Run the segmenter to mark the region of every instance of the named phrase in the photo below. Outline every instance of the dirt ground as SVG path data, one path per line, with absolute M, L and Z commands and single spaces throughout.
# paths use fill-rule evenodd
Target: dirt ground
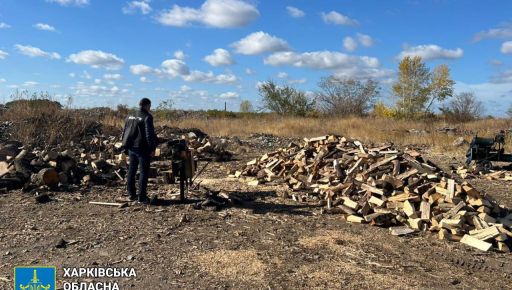
M 54 265 L 58 268 L 57 280 L 61 288 L 63 281 L 63 267 L 134 267 L 138 277 L 117 279 L 121 289 L 183 289 L 365 289 L 369 288 L 392 289 L 509 289 L 512 282 L 512 255 L 494 252 L 484 253 L 458 243 L 437 240 L 435 234 L 421 233 L 405 237 L 390 236 L 387 229 L 347 223 L 338 215 L 323 215 L 316 203 L 301 203 L 278 197 L 288 190 L 278 185 L 251 187 L 238 180 L 226 177 L 229 169 L 236 168 L 268 149 L 251 148 L 235 161 L 211 164 L 200 178 L 202 185 L 212 190 L 219 190 L 237 201 L 227 207 L 203 207 L 198 209 L 194 204 L 205 198 L 200 191 L 190 191 L 188 203 L 183 204 L 170 200 L 177 189 L 174 185 L 150 185 L 150 191 L 164 201 L 158 206 L 131 204 L 123 208 L 94 205 L 89 201 L 114 202 L 122 196 L 123 188 L 94 187 L 73 193 L 58 192 L 53 194 L 52 201 L 44 204 L 35 203 L 33 196 L 20 192 L 0 193 L 0 289 L 12 289 L 13 267 L 20 265 Z M 511 183 L 502 181 L 471 180 L 476 187 L 487 192 L 507 206 L 512 207 Z M 450 156 L 428 153 L 428 157 L 444 166 L 457 162 Z M 62 249 L 55 246 L 61 238 L 70 243 Z M 67 282 L 85 282 L 67 278 Z M 113 279 L 97 279 L 96 281 L 113 281 Z

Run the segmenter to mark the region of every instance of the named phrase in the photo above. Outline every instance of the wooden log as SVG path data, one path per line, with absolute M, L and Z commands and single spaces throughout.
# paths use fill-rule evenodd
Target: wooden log
M 37 174 L 35 178 L 36 183 L 39 185 L 45 185 L 51 187 L 55 187 L 59 184 L 60 180 L 58 172 L 53 168 L 42 168 Z
M 466 234 L 467 235 L 464 235 L 460 242 L 467 245 L 478 249 L 482 251 L 487 251 L 492 248 L 492 244 L 484 241 L 482 241 L 471 236 Z

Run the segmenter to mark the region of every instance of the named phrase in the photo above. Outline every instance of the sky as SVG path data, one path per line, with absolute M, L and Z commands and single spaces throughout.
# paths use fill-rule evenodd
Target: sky
M 379 0 L 284 0 L 280 1 L 260 0 L 140 0 L 134 1 L 106 0 L 0 0 L 0 101 L 7 102 L 15 90 L 46 91 L 63 103 L 71 97 L 73 107 L 116 106 L 120 103 L 135 107 L 140 97 L 149 97 L 155 105 L 170 98 L 179 109 L 223 109 L 226 102 L 229 110 L 238 110 L 241 100 L 250 100 L 257 108 L 261 102 L 257 88 L 262 81 L 273 80 L 280 84 L 288 84 L 313 95 L 321 78 L 331 76 L 364 80 L 370 78 L 378 80 L 382 88 L 381 97 L 387 104 L 394 101 L 390 88 L 395 79 L 400 58 L 409 55 L 421 55 L 431 69 L 440 64 L 448 64 L 457 93 L 468 91 L 475 93 L 485 106 L 487 115 L 503 116 L 512 102 L 512 1 L 442 0 Z

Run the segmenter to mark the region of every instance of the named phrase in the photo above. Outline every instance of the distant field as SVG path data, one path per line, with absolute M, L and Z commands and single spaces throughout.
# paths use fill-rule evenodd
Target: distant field
M 175 121 L 156 120 L 158 124 L 182 127 L 193 127 L 201 129 L 211 135 L 220 136 L 245 136 L 255 133 L 263 133 L 289 137 L 309 137 L 327 134 L 337 134 L 360 139 L 366 142 L 389 142 L 402 145 L 428 146 L 436 150 L 449 151 L 466 150 L 466 145 L 459 149 L 451 145 L 457 137 L 464 137 L 468 142 L 476 134 L 490 137 L 500 130 L 507 130 L 512 127 L 512 121 L 507 119 L 488 119 L 460 124 L 451 124 L 439 121 L 432 122 L 422 121 L 409 121 L 386 119 L 364 118 L 299 118 L 266 116 L 261 118 L 220 118 L 198 119 L 182 119 Z M 453 134 L 444 132 L 439 130 L 447 127 L 457 129 Z M 511 148 L 512 141 L 509 137 L 507 143 Z

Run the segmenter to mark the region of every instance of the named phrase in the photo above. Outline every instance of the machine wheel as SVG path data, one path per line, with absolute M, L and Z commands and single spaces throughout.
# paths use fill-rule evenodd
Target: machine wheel
M 491 162 L 487 160 L 483 160 L 477 164 L 477 171 L 485 173 L 488 173 L 491 169 L 492 171 L 493 166 Z

